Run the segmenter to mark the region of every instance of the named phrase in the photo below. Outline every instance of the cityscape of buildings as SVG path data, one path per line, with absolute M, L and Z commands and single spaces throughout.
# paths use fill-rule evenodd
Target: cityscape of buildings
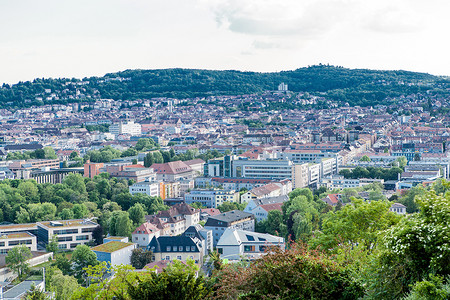
M 314 108 L 314 103 L 325 100 L 289 92 L 287 84 L 281 83 L 277 91 L 257 95 L 221 96 L 183 100 L 164 98 L 130 101 L 116 101 L 105 99 L 64 105 L 58 104 L 14 110 L 0 109 L 0 180 L 35 180 L 37 184 L 62 184 L 71 173 L 92 180 L 106 173 L 108 177 L 127 181 L 129 198 L 140 195 L 161 199 L 169 208 L 146 216 L 143 222 L 134 226 L 129 236 L 113 236 L 105 229 L 102 243 L 97 243 L 93 233 L 102 226 L 94 218 L 44 220 L 32 223 L 5 223 L 0 226 L 0 255 L 6 255 L 14 246 L 25 245 L 35 254 L 32 265 L 37 265 L 52 254 L 44 250 L 55 235 L 59 251 L 74 250 L 80 245 L 89 245 L 99 261 L 107 262 L 111 266 L 131 263 L 132 252 L 138 248 L 151 251 L 152 257 L 149 267 L 173 260 L 185 261 L 190 259 L 200 266 L 207 264 L 208 254 L 214 251 L 231 261 L 245 257 L 251 260 L 260 258 L 269 247 L 286 247 L 285 237 L 255 231 L 255 225 L 267 219 L 271 211 L 282 212 L 292 190 L 305 188 L 315 191 L 322 189 L 325 193 L 321 199 L 331 210 L 349 204 L 345 191 L 356 189 L 357 197 L 373 202 L 374 196 L 360 188 L 377 185 L 382 191 L 377 197 L 392 200 L 391 212 L 404 215 L 408 207 L 394 201 L 411 188 L 430 185 L 438 179 L 448 179 L 450 175 L 450 116 L 434 115 L 424 109 L 424 103 L 431 101 L 422 95 L 410 95 L 400 98 L 397 104 L 388 106 L 360 107 L 340 106 L 326 99 L 328 108 Z M 282 104 L 293 97 L 298 105 L 310 105 L 309 109 L 262 109 L 269 105 Z M 93 153 L 107 148 L 122 154 L 115 157 L 95 157 Z M 0 271 L 1 280 L 12 278 L 14 273 L 4 266 Z M 432 99 L 432 107 L 443 107 L 448 99 Z M 41 151 L 45 157 L 27 158 L 26 153 Z M 234 203 L 239 208 L 221 212 L 220 208 Z M 53 99 L 60 97 L 60 91 L 45 91 Z M 152 141 L 149 149 L 137 147 L 145 140 Z M 168 162 L 162 155 L 164 151 L 173 155 Z M 241 111 L 242 102 L 251 109 Z M 162 160 L 153 159 L 160 154 Z M 46 157 L 49 150 L 53 157 Z

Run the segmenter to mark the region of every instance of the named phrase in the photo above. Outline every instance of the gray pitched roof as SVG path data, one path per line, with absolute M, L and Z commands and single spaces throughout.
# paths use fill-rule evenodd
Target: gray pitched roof
M 250 213 L 245 212 L 238 210 L 235 210 L 227 212 L 214 216 L 210 216 L 207 221 L 205 225 L 206 226 L 218 226 L 219 224 L 226 223 L 224 224 L 227 228 L 229 223 L 237 221 L 248 218 L 254 219 L 254 215 Z M 218 223 L 221 222 L 223 223 Z
M 148 249 L 155 253 L 164 252 L 184 252 L 185 246 L 195 247 L 195 251 L 188 251 L 191 252 L 200 252 L 201 250 L 199 244 L 200 243 L 199 239 L 184 236 L 166 236 L 154 237 L 148 245 Z M 179 246 L 183 246 L 183 251 L 178 251 Z M 167 247 L 170 247 L 170 251 L 167 251 Z M 174 247 L 177 247 L 176 249 L 177 251 L 173 251 Z

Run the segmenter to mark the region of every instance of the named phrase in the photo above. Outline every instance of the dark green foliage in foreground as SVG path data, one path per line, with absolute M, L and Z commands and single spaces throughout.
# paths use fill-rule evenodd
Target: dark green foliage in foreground
M 170 265 L 160 273 L 155 273 L 151 274 L 142 280 L 138 279 L 138 283 L 129 284 L 128 291 L 131 299 L 142 300 L 159 300 L 198 300 L 203 299 L 211 292 L 206 286 L 203 276 L 201 275 L 195 276 L 198 270 L 193 261 L 188 261 L 185 263 L 178 261 L 174 261 L 172 265 Z

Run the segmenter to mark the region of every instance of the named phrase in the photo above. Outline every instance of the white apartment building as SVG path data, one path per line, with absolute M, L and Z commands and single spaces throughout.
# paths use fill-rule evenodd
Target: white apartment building
M 141 135 L 141 125 L 137 123 L 134 123 L 134 121 L 122 121 L 124 122 L 115 123 L 111 125 L 110 124 L 109 131 L 110 133 L 116 135 L 116 136 L 122 134 L 128 134 L 133 136 L 137 135 Z
M 340 175 L 335 175 L 331 176 L 325 177 L 321 179 L 320 186 L 323 186 L 330 190 L 337 189 L 352 188 L 361 187 L 365 185 L 372 184 L 376 182 L 378 182 L 382 184 L 384 183 L 384 179 L 372 179 L 368 178 L 352 179 L 345 179 L 344 176 Z
M 333 175 L 335 176 L 326 177 L 322 178 L 320 185 L 325 187 L 330 190 L 336 189 L 353 188 L 359 187 L 359 179 L 345 179 L 344 176 L 340 175 Z
M 309 181 L 308 186 L 316 186 L 319 184 L 321 176 L 321 164 L 308 164 L 308 179 Z
M 309 183 L 309 167 L 308 169 L 309 164 L 308 163 L 304 163 L 302 164 L 295 164 L 292 169 L 292 184 L 294 189 L 299 188 L 303 188 L 308 187 Z
M 156 197 L 160 195 L 160 182 L 145 180 L 147 181 L 141 182 L 139 182 L 134 184 L 129 187 L 129 193 L 133 195 L 139 193 L 145 194 L 152 197 Z
M 234 191 L 216 190 L 194 190 L 184 195 L 185 203 L 190 204 L 197 202 L 199 202 L 208 208 L 215 208 L 225 202 L 239 202 L 239 193 Z

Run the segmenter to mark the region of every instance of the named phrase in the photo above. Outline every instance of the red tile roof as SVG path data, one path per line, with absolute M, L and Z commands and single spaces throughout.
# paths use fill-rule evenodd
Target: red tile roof
M 259 206 L 268 212 L 273 210 L 277 210 L 281 212 L 282 212 L 282 208 L 281 208 L 284 203 L 282 202 L 278 203 L 274 203 L 262 205 Z
M 134 165 L 129 165 L 123 167 L 125 168 L 144 168 L 144 166 L 140 164 L 132 164 Z
M 202 214 L 204 212 L 211 216 L 215 216 L 216 215 L 221 214 L 220 210 L 219 210 L 215 208 L 207 208 L 205 209 L 201 209 Z
M 151 234 L 156 232 L 160 230 L 157 226 L 151 223 L 147 222 L 144 223 L 138 227 L 136 229 L 133 233 L 134 234 L 138 234 L 139 231 L 139 234 Z
M 339 201 L 339 195 L 341 194 L 328 194 L 327 196 L 333 204 L 337 204 Z
M 274 183 L 270 183 L 263 186 L 255 188 L 254 188 L 250 191 L 257 196 L 262 196 L 270 194 L 272 192 L 280 189 L 280 187 Z
M 171 162 L 160 164 L 156 164 L 156 163 L 151 166 L 155 171 L 156 173 L 161 174 L 177 174 L 187 172 L 193 170 L 190 166 L 185 163 L 181 161 L 173 161 L 175 162 Z

